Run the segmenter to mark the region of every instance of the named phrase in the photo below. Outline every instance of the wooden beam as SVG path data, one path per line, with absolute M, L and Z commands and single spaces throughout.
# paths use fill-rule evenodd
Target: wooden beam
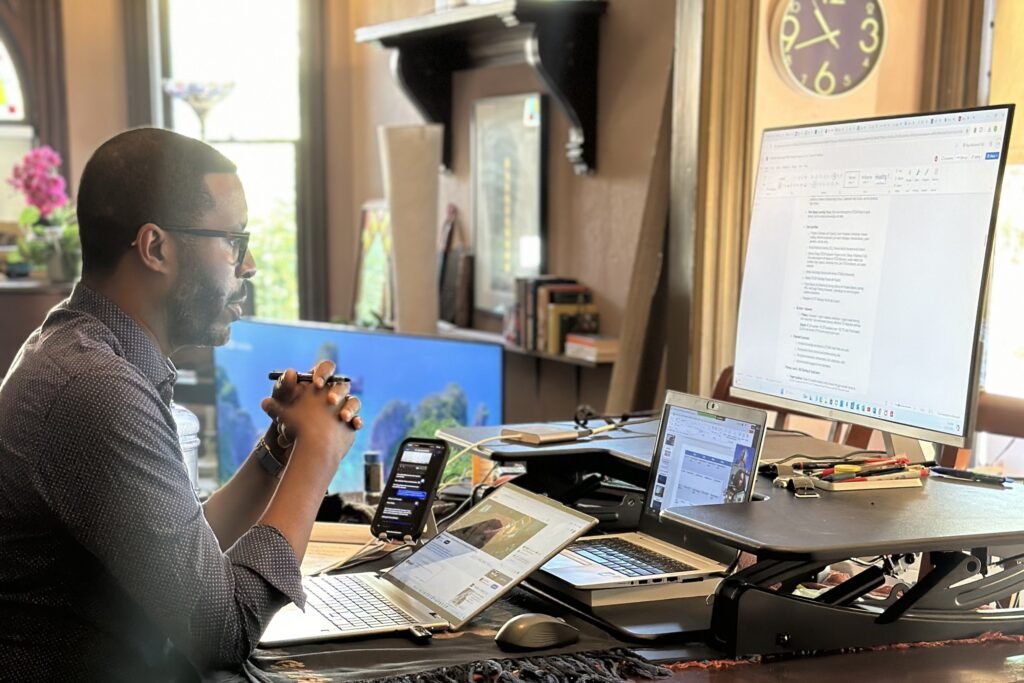
M 664 325 L 665 312 L 662 307 L 654 308 L 664 265 L 665 242 L 668 216 L 672 85 L 671 76 L 666 84 L 662 111 L 648 183 L 648 190 L 641 221 L 641 226 L 620 338 L 619 353 L 613 368 L 606 408 L 607 414 L 618 414 L 654 406 L 654 396 L 640 396 L 642 387 L 657 386 L 661 363 L 645 363 L 645 355 L 651 354 L 647 344 L 652 337 L 651 326 Z

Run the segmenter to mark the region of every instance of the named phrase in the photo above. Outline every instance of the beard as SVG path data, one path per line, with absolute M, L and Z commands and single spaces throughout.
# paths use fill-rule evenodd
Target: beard
M 228 283 L 218 280 L 209 270 L 202 267 L 202 255 L 191 253 L 185 258 L 178 279 L 169 295 L 168 308 L 168 332 L 175 346 L 219 346 L 225 344 L 230 336 L 229 326 L 233 318 L 227 308 L 228 304 L 245 296 L 244 284 L 233 291 Z

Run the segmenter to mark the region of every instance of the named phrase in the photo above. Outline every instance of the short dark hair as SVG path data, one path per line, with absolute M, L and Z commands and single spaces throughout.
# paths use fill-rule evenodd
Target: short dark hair
M 236 173 L 236 165 L 212 147 L 201 141 L 159 128 L 140 128 L 123 132 L 105 142 L 95 151 L 86 164 L 80 180 L 77 202 L 77 213 L 82 246 L 83 274 L 108 274 L 114 270 L 142 225 L 150 222 L 160 225 L 193 225 L 215 204 L 205 184 L 205 175 L 212 173 Z

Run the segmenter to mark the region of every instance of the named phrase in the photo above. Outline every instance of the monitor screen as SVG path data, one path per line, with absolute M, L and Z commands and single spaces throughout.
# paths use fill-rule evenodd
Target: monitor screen
M 266 376 L 272 370 L 292 367 L 306 372 L 319 360 L 329 358 L 337 364 L 338 372 L 353 378 L 352 391 L 362 402 L 361 415 L 366 423 L 330 485 L 330 493 L 364 490 L 363 453 L 369 450 L 381 452 L 386 477 L 397 448 L 409 436 L 432 437 L 438 428 L 449 426 L 477 426 L 501 424 L 503 413 L 503 347 L 496 344 L 368 331 L 334 325 L 243 320 L 232 324 L 230 342 L 214 349 L 219 475 L 222 484 L 238 469 L 270 422 L 259 406 L 273 386 Z
M 662 510 L 686 506 L 722 503 L 746 502 L 753 486 L 760 435 L 759 425 L 700 411 L 670 405 L 666 407 L 665 421 L 656 462 L 652 464 L 656 471 L 647 503 L 649 513 L 658 513 Z
M 763 134 L 739 309 L 733 394 L 781 407 L 942 443 L 962 445 L 969 435 L 979 353 L 977 343 L 994 223 L 1012 116 L 1012 105 L 969 110 L 768 130 Z

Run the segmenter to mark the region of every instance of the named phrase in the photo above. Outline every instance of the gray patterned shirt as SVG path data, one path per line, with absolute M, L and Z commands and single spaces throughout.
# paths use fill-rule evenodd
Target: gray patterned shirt
M 90 680 L 156 680 L 171 660 L 186 658 L 199 670 L 237 667 L 253 650 L 270 616 L 289 600 L 304 604 L 298 564 L 289 542 L 273 527 L 256 525 L 223 553 L 190 484 L 169 406 L 176 376 L 173 367 L 139 325 L 107 298 L 79 283 L 70 298 L 53 309 L 21 349 L 0 391 L 0 679 L 23 681 Z

